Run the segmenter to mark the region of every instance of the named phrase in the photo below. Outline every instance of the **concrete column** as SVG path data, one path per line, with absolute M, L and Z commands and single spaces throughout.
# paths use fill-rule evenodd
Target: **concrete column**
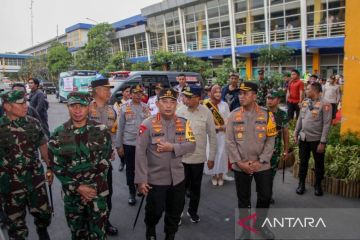
M 180 32 L 181 36 L 182 48 L 184 54 L 186 51 L 186 49 L 184 29 L 185 26 L 183 22 L 183 17 L 181 9 L 182 8 L 178 8 L 179 23 L 180 27 Z
M 320 72 L 320 55 L 318 49 L 317 52 L 313 53 L 312 63 L 313 67 L 312 65 L 313 69 L 313 72 L 319 74 Z
M 165 16 L 163 16 L 163 27 L 164 31 L 165 45 L 165 51 L 169 51 L 168 46 L 168 39 L 166 25 Z
M 306 5 L 306 0 L 300 0 L 301 21 L 301 41 L 302 59 L 302 73 L 303 75 L 306 71 L 306 48 L 307 30 L 307 26 Z
M 236 69 L 236 51 L 235 53 L 236 39 L 235 23 L 234 10 L 234 5 L 233 0 L 228 0 L 229 18 L 230 27 L 231 43 L 231 49 L 232 63 L 233 69 Z
M 149 34 L 150 34 L 147 30 L 145 33 L 146 42 L 147 50 L 147 54 L 148 62 L 151 63 L 151 47 L 150 38 Z
M 207 49 L 210 49 L 210 42 L 209 29 L 208 18 L 207 9 L 207 5 L 205 2 L 204 6 L 205 10 L 205 21 L 206 25 L 207 39 Z
M 350 0 L 346 2 L 345 25 L 346 25 L 345 32 L 345 43 L 344 50 L 345 54 L 344 61 L 344 76 L 345 82 L 343 95 L 342 102 L 342 115 L 343 119 L 341 127 L 341 132 L 342 134 L 348 131 L 360 132 L 360 106 L 359 81 L 360 69 L 359 65 L 360 47 L 359 43 L 360 35 L 359 26 L 358 28 L 359 17 L 360 1 L 356 0 Z
M 248 45 L 252 44 L 251 37 L 252 32 L 251 25 L 252 16 L 251 15 L 251 6 L 252 0 L 247 0 L 247 9 L 246 26 L 246 44 Z M 263 0 L 265 1 L 267 0 Z
M 266 44 L 270 44 L 269 31 L 269 9 L 270 11 L 268 4 L 268 0 L 264 0 L 264 13 L 265 19 L 264 17 L 265 23 L 265 34 Z

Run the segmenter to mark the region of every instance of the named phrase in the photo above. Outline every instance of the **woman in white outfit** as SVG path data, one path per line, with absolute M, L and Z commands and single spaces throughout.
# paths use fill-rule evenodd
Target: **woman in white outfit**
M 209 109 L 213 114 L 214 119 L 216 128 L 217 136 L 217 148 L 218 146 L 217 153 L 215 159 L 215 163 L 214 168 L 210 170 L 205 164 L 204 172 L 208 175 L 212 175 L 212 184 L 222 186 L 224 182 L 223 176 L 228 172 L 228 160 L 225 148 L 225 131 L 226 127 L 227 119 L 230 113 L 229 107 L 227 103 L 221 100 L 221 89 L 219 85 L 214 85 L 211 89 L 210 98 L 205 100 L 204 101 L 204 105 L 209 108 Z

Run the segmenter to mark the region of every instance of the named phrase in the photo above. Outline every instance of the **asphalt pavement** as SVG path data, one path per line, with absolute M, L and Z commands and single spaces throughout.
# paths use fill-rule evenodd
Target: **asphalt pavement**
M 206 240 L 204 239 L 225 240 L 234 239 L 235 231 L 235 210 L 237 201 L 234 182 L 225 182 L 224 186 L 212 186 L 209 176 L 204 175 L 202 186 L 202 194 L 199 209 L 200 222 L 196 224 L 191 223 L 184 213 L 182 223 L 176 236 L 177 240 Z M 275 204 L 270 207 L 285 208 L 338 208 L 342 207 L 349 208 L 360 208 L 360 203 L 359 199 L 348 199 L 327 194 L 322 197 L 315 197 L 311 187 L 307 185 L 307 192 L 302 196 L 296 195 L 297 179 L 293 178 L 290 168 L 286 170 L 285 182 L 282 183 L 282 174 L 276 174 L 274 186 L 274 194 Z M 126 180 L 125 171 L 118 172 L 119 158 L 113 162 L 113 187 L 114 191 L 112 199 L 113 205 L 111 216 L 111 223 L 119 229 L 119 235 L 115 237 L 109 237 L 109 239 L 120 239 L 124 240 L 137 239 L 145 239 L 144 206 L 141 212 L 135 231 L 131 229 L 139 206 L 140 198 L 138 198 L 138 203 L 132 207 L 127 204 L 128 194 L 128 189 L 126 185 Z M 71 235 L 64 216 L 64 209 L 59 181 L 56 178 L 52 188 L 55 211 L 52 223 L 48 230 L 52 240 L 58 240 L 71 239 Z M 65 104 L 58 103 L 54 95 L 49 95 L 48 99 L 50 103 L 50 107 L 48 111 L 50 131 L 68 119 L 68 112 Z M 27 222 L 29 229 L 29 240 L 38 240 L 32 216 L 27 213 Z M 164 239 L 163 226 L 163 218 L 157 226 L 157 231 L 158 239 Z M 253 190 L 252 202 L 254 206 L 256 201 L 254 183 Z

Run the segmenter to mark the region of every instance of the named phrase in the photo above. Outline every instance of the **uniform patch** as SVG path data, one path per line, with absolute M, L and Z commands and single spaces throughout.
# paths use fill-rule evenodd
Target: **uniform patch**
M 147 129 L 147 127 L 146 126 L 141 124 L 139 128 L 139 135 L 141 136 Z
M 330 109 L 330 105 L 325 105 L 324 108 L 325 111 L 329 111 Z

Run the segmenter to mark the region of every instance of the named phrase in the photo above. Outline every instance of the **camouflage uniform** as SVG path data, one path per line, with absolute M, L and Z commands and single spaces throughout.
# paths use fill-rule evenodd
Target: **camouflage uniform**
M 282 144 L 283 130 L 284 128 L 288 128 L 288 119 L 287 114 L 284 110 L 278 109 L 277 111 L 273 113 L 275 119 L 277 131 L 277 135 L 275 139 L 274 152 L 270 162 L 271 162 L 272 173 L 274 177 L 275 175 L 279 160 L 281 155 L 282 149 Z
M 85 126 L 78 128 L 75 127 L 71 120 L 56 128 L 50 139 L 49 146 L 49 150 L 50 160 L 55 174 L 61 183 L 65 194 L 64 199 L 64 205 L 67 222 L 71 230 L 73 240 L 84 239 L 106 239 L 105 229 L 104 229 L 107 218 L 107 198 L 109 191 L 107 181 L 107 176 L 109 168 L 109 160 L 112 152 L 111 139 L 109 132 L 105 126 L 89 119 Z M 87 185 L 97 190 L 97 196 L 87 203 L 83 203 L 77 189 L 81 185 Z M 85 105 L 89 104 L 86 94 L 74 93 L 70 93 L 68 99 L 68 104 L 72 104 L 77 103 Z
M 269 79 L 265 79 L 260 81 L 259 80 L 256 82 L 258 86 L 257 99 L 257 101 L 258 105 L 262 106 L 266 106 L 266 97 L 269 91 L 272 89 L 273 85 Z
M 25 222 L 26 210 L 26 206 L 34 217 L 37 228 L 45 229 L 50 225 L 51 219 L 51 215 L 45 183 L 44 169 L 41 163 L 36 157 L 35 153 L 41 145 L 46 144 L 48 139 L 43 132 L 39 121 L 29 116 L 21 117 L 11 121 L 5 114 L 0 120 L 0 199 L 2 199 L 4 205 L 4 209 L 9 221 L 8 232 L 10 239 L 25 239 L 28 235 L 28 229 Z M 7 91 L 1 96 L 4 102 L 15 103 L 22 103 L 26 100 L 22 91 Z

